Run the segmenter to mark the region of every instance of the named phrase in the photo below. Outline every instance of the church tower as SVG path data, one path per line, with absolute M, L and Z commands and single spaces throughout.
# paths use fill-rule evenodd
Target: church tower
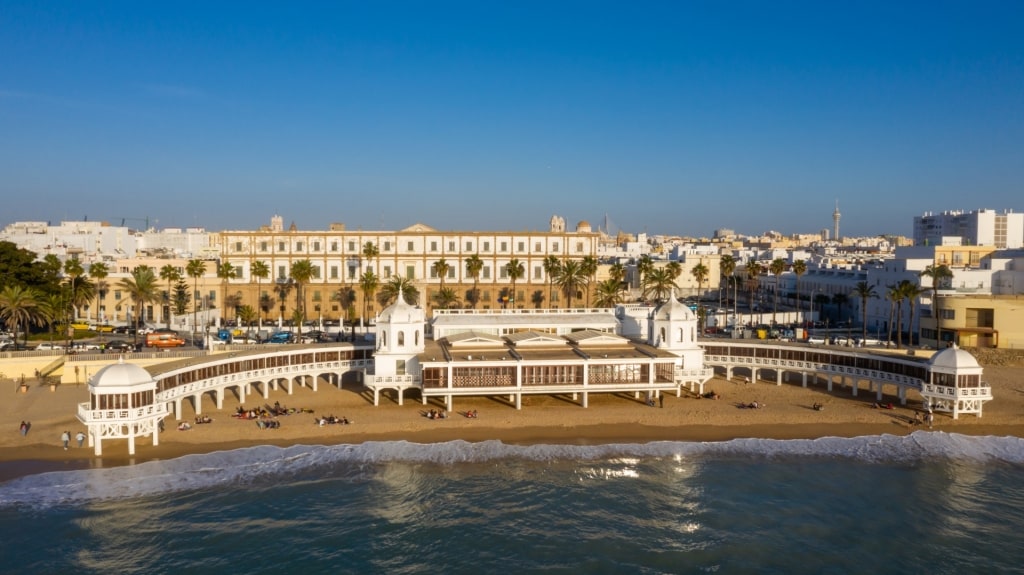
M 698 318 L 694 312 L 687 306 L 678 301 L 673 291 L 668 300 L 657 307 L 652 313 L 648 337 L 648 343 L 653 346 L 666 351 L 681 358 L 680 367 L 684 369 L 699 369 L 703 367 L 704 350 L 697 343 Z

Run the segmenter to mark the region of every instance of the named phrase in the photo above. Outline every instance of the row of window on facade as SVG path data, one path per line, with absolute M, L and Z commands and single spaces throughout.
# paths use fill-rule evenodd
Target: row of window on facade
M 306 252 L 307 243 L 303 241 L 295 241 L 293 247 L 290 251 L 287 241 L 277 241 L 276 246 L 276 253 Z M 533 253 L 558 253 L 562 245 L 558 242 L 553 242 L 549 249 L 545 249 L 543 242 L 535 241 L 533 245 Z M 348 241 L 346 252 L 362 256 L 363 246 L 354 241 Z M 378 251 L 385 253 L 392 252 L 398 242 L 384 241 L 378 246 Z M 410 253 L 423 253 L 415 241 L 406 241 L 405 252 Z M 498 253 L 510 253 L 510 241 L 500 241 L 496 243 Z M 308 241 L 309 252 L 323 252 L 321 241 Z M 258 245 L 258 252 L 269 253 L 273 242 L 267 241 L 261 241 Z M 515 253 L 527 253 L 527 241 L 516 241 L 515 246 Z M 480 253 L 492 253 L 492 245 L 490 241 L 482 241 Z M 239 253 L 246 251 L 246 243 L 237 240 L 234 244 L 234 252 Z M 430 241 L 428 253 L 440 253 L 440 242 Z M 457 253 L 457 243 L 454 241 L 448 241 L 446 253 Z M 468 240 L 464 245 L 464 253 L 474 253 L 474 243 Z M 328 252 L 339 253 L 340 242 L 330 242 Z M 584 242 L 577 242 L 574 250 L 578 253 L 584 253 Z
M 286 281 L 288 278 L 287 265 L 278 265 L 276 278 L 280 281 Z M 358 279 L 359 270 L 358 266 L 348 266 L 346 279 L 354 281 Z M 328 279 L 335 280 L 341 279 L 339 266 L 331 265 L 329 269 Z M 492 278 L 492 267 L 486 265 L 481 267 L 480 279 L 487 280 Z M 416 265 L 407 265 L 404 276 L 409 279 L 416 279 Z M 544 280 L 543 266 L 534 266 L 532 277 L 537 280 Z M 391 277 L 394 273 L 391 265 L 384 265 L 381 269 L 381 276 L 386 279 Z M 446 279 L 457 280 L 457 266 L 451 264 L 446 275 Z M 498 266 L 498 279 L 509 279 L 508 266 Z M 312 265 L 312 279 L 321 280 L 321 271 L 320 266 Z M 430 279 L 440 279 L 436 268 L 431 265 L 429 272 Z M 243 279 L 239 267 L 235 278 Z

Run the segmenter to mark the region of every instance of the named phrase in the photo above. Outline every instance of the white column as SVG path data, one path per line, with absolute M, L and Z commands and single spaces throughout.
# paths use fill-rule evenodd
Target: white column
M 249 386 L 246 384 L 242 384 L 238 386 L 239 396 L 239 401 L 240 405 L 244 404 L 246 396 L 246 388 Z M 222 410 L 222 404 L 217 408 Z
M 94 442 L 94 453 L 97 457 L 102 455 L 102 439 L 99 433 L 98 428 L 94 428 L 90 426 L 90 442 Z
M 128 425 L 128 437 L 129 455 L 135 455 L 135 425 Z
M 403 405 L 404 393 L 404 386 L 399 385 L 397 388 L 397 393 L 398 405 L 401 406 Z
M 159 420 L 155 419 L 153 422 L 153 446 L 159 446 Z
M 202 397 L 202 393 L 198 393 L 193 396 L 194 403 L 195 407 L 195 414 L 199 416 L 202 412 L 202 400 L 201 402 Z

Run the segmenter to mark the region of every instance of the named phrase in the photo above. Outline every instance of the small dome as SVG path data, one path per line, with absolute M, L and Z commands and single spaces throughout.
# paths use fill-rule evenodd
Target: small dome
M 955 346 L 940 351 L 933 355 L 929 362 L 931 368 L 956 369 L 975 369 L 980 367 L 976 359 L 968 352 Z
M 118 387 L 153 384 L 154 379 L 143 367 L 133 364 L 121 362 L 109 365 L 99 370 L 90 380 L 91 387 Z
M 582 220 L 578 223 L 576 228 L 577 232 L 589 232 L 592 230 L 591 225 L 588 221 Z
M 661 321 L 669 320 L 684 321 L 697 321 L 697 316 L 688 306 L 683 304 L 677 300 L 674 293 L 674 291 L 670 298 L 663 304 L 659 305 L 654 314 L 654 319 Z

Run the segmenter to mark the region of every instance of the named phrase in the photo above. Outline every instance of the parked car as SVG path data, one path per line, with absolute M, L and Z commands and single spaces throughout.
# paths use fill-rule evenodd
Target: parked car
M 84 321 L 73 321 L 70 325 L 73 329 L 78 330 L 85 331 L 90 329 L 89 323 Z
M 116 352 L 127 352 L 133 350 L 133 345 L 129 342 L 118 340 L 114 340 L 116 341 L 111 341 L 104 344 L 106 350 Z
M 136 333 L 135 327 L 131 326 L 118 326 L 113 329 L 113 333 L 121 334 L 126 335 L 132 335 Z
M 48 342 L 44 342 L 37 345 L 35 349 L 37 351 L 57 351 L 55 350 L 64 351 L 65 347 L 63 344 Z
M 107 324 L 100 324 L 96 325 L 89 326 L 91 330 L 101 333 L 110 333 L 114 331 L 114 326 Z
M 295 334 L 290 331 L 279 331 L 271 335 L 266 343 L 283 344 L 293 343 L 295 340 Z

